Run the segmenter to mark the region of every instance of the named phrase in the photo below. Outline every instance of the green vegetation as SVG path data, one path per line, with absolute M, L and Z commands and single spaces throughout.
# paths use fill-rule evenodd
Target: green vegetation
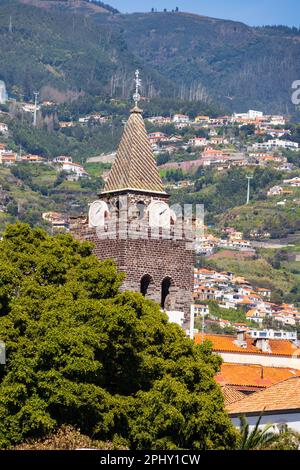
M 40 164 L 25 162 L 9 167 L 0 166 L 0 206 L 4 212 L 0 212 L 0 234 L 4 231 L 6 224 L 18 219 L 31 225 L 47 227 L 46 223 L 42 219 L 42 213 L 49 211 L 63 212 L 67 215 L 79 215 L 87 211 L 88 203 L 95 198 L 103 186 L 103 181 L 101 177 L 92 175 L 89 179 L 82 178 L 75 182 L 66 180 L 66 174 L 62 172 L 60 174 L 53 166 L 41 163 Z M 102 173 L 100 167 L 98 173 Z
M 233 110 L 261 109 L 266 112 L 287 112 L 286 106 L 289 106 L 289 111 L 294 113 L 290 98 L 291 84 L 298 73 L 297 68 L 299 53 L 298 31 L 291 28 L 252 28 L 238 22 L 211 19 L 189 13 L 165 13 L 143 14 L 138 13 L 130 15 L 117 15 L 113 21 L 100 17 L 98 21 L 107 24 L 116 31 L 123 29 L 123 37 L 129 47 L 137 56 L 139 60 L 147 63 L 162 75 L 173 80 L 179 89 L 177 95 L 185 97 L 207 96 L 215 101 Z M 279 51 L 285 51 L 283 61 Z
M 10 121 L 9 125 L 11 133 L 8 142 L 11 148 L 18 150 L 20 145 L 26 152 L 43 156 L 51 160 L 55 157 L 61 155 L 69 155 L 73 157 L 74 161 L 83 162 L 89 157 L 98 155 L 115 150 L 120 140 L 123 129 L 123 126 L 119 119 L 114 120 L 110 123 L 99 125 L 85 126 L 77 125 L 73 127 L 59 130 L 49 130 L 45 128 L 34 128 L 30 125 L 16 119 Z
M 274 425 L 270 424 L 265 425 L 261 430 L 260 425 L 263 414 L 262 413 L 257 422 L 252 431 L 251 432 L 246 416 L 240 416 L 240 450 L 261 450 L 265 449 L 277 440 L 278 436 L 274 429 Z
M 9 92 L 17 96 L 32 98 L 34 90 L 40 90 L 41 97 L 46 96 L 51 97 L 59 102 L 78 97 L 83 93 L 96 94 L 109 92 L 111 76 L 125 66 L 134 69 L 134 60 L 121 37 L 108 31 L 104 27 L 96 26 L 88 17 L 73 14 L 68 8 L 48 11 L 43 8 L 37 8 L 27 5 L 21 4 L 17 1 L 7 1 L 1 6 L 0 25 L 0 39 L 1 49 L 0 60 L 1 78 L 5 80 L 8 86 Z M 9 18 L 11 14 L 13 21 L 13 26 L 11 34 L 8 30 Z
M 84 96 L 88 97 L 103 96 L 127 99 L 132 90 L 132 76 L 137 64 L 143 72 L 145 96 L 203 102 L 202 108 L 191 113 L 205 112 L 205 106 L 209 109 L 214 102 L 227 109 L 259 108 L 268 112 L 286 112 L 285 106 L 290 103 L 290 88 L 297 73 L 297 59 L 299 55 L 298 29 L 288 28 L 252 28 L 237 22 L 211 19 L 191 14 L 176 12 L 118 15 L 113 8 L 103 7 L 113 14 L 101 14 L 92 8 L 94 4 L 75 6 L 69 3 L 64 6 L 53 1 L 51 7 L 35 8 L 42 6 L 36 1 L 36 7 L 21 4 L 16 0 L 2 0 L 0 20 L 0 62 L 1 78 L 7 82 L 9 93 L 31 99 L 34 91 L 39 88 L 42 97 L 48 97 L 60 102 Z M 11 34 L 8 29 L 10 14 L 14 20 Z M 291 103 L 289 112 L 295 112 Z
M 209 303 L 208 301 L 209 307 L 210 315 L 214 317 L 219 318 L 230 321 L 230 322 L 235 323 L 245 323 L 246 321 L 246 316 L 244 311 L 236 309 L 231 308 L 229 309 L 221 308 L 216 302 L 212 301 L 210 301 Z
M 236 432 L 225 412 L 221 390 L 212 377 L 220 368 L 221 359 L 213 353 L 208 343 L 197 347 L 177 325 L 168 323 L 167 317 L 157 305 L 138 294 L 118 292 L 123 276 L 117 273 L 115 265 L 109 260 L 101 263 L 91 253 L 92 245 L 76 241 L 69 235 L 50 236 L 40 229 L 31 230 L 26 224 L 16 224 L 8 227 L 0 246 L 1 262 L 0 285 L 0 339 L 6 343 L 7 362 L 0 372 L 0 447 L 8 448 L 30 438 L 42 438 L 64 425 L 78 426 L 82 433 L 95 439 L 115 441 L 133 449 L 217 449 L 234 448 L 236 440 Z
M 247 183 L 246 176 L 249 175 L 249 170 L 237 167 L 221 172 L 209 169 L 205 171 L 201 166 L 194 174 L 192 178 L 195 182 L 195 191 L 191 192 L 191 189 L 183 189 L 172 192 L 171 199 L 173 203 L 185 203 L 204 204 L 207 223 L 216 223 L 222 226 L 227 223 L 230 225 L 235 222 L 233 215 L 230 219 L 230 214 L 233 213 L 232 209 L 238 206 L 237 213 L 242 212 L 242 204 L 246 203 L 247 187 Z M 271 186 L 276 184 L 284 178 L 282 173 L 273 169 L 268 169 L 256 168 L 252 171 L 254 178 L 252 184 L 252 201 L 256 201 L 265 200 L 267 191 Z M 228 216 L 228 220 L 223 221 L 222 217 L 226 217 L 226 211 L 230 209 Z M 253 211 L 252 205 L 248 210 Z

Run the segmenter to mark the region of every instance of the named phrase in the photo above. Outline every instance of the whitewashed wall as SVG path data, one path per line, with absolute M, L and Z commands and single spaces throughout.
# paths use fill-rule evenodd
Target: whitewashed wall
M 260 428 L 265 426 L 265 425 L 270 423 L 276 425 L 280 425 L 284 424 L 288 425 L 288 427 L 297 432 L 300 432 L 300 412 L 296 413 L 287 413 L 267 415 L 263 416 L 261 422 Z M 246 417 L 251 429 L 255 426 L 259 418 L 259 413 L 255 416 Z M 239 418 L 234 418 L 230 417 L 233 423 L 238 428 L 240 423 Z
M 255 364 L 264 366 L 292 368 L 300 370 L 300 356 L 274 356 L 259 354 L 251 354 L 243 353 L 245 354 L 235 353 L 225 353 L 221 352 L 220 354 L 224 362 L 228 363 L 245 364 Z

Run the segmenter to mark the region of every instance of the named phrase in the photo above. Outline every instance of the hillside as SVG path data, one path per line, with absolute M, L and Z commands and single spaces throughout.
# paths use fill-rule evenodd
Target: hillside
M 114 30 L 122 31 L 127 45 L 141 61 L 147 63 L 164 76 L 176 83 L 179 95 L 186 97 L 208 96 L 233 110 L 245 110 L 253 108 L 261 108 L 267 112 L 285 112 L 291 108 L 291 85 L 295 78 L 300 76 L 300 37 L 298 29 L 282 28 L 252 28 L 237 22 L 221 20 L 196 15 L 181 13 L 151 13 L 147 14 L 118 15 L 114 17 L 99 17 L 98 21 L 105 22 Z
M 52 10 L 58 8 L 63 11 L 69 10 L 73 13 L 79 13 L 87 15 L 93 14 L 104 13 L 118 13 L 118 10 L 98 0 L 91 1 L 87 0 L 20 0 L 20 3 L 27 5 L 36 6 L 48 10 Z
M 33 2 L 36 6 L 25 4 L 16 0 L 3 0 L 0 12 L 0 79 L 5 80 L 10 95 L 20 98 L 31 99 L 34 91 L 40 90 L 40 99 L 49 99 L 58 102 L 75 99 L 85 94 L 118 97 L 128 97 L 133 87 L 133 72 L 140 63 L 128 49 L 120 33 L 108 31 L 105 26 L 93 23 L 89 16 L 80 12 L 74 14 L 73 10 L 66 5 L 61 9 L 61 2 L 45 2 L 53 3 L 53 7 L 44 8 L 44 2 Z M 148 72 L 147 67 L 142 67 L 144 71 L 144 78 L 154 89 L 158 80 L 152 72 Z M 9 28 L 10 18 L 12 23 L 11 32 Z M 160 86 L 164 86 L 162 81 L 160 79 Z M 103 14 L 99 16 L 109 16 Z
M 291 83 L 300 76 L 300 34 L 297 28 L 277 27 L 251 28 L 241 23 L 216 19 L 185 13 L 118 14 L 115 10 L 99 2 L 50 0 L 2 0 L 0 15 L 0 79 L 5 79 L 10 94 L 29 98 L 36 89 L 41 90 L 41 97 L 61 101 L 73 99 L 84 94 L 128 98 L 132 90 L 132 73 L 137 66 L 141 69 L 143 77 L 143 94 L 151 98 L 159 96 L 218 103 L 229 111 L 241 111 L 250 108 L 260 108 L 266 112 L 283 113 L 294 111 L 291 101 Z M 10 17 L 12 18 L 12 33 L 8 32 Z

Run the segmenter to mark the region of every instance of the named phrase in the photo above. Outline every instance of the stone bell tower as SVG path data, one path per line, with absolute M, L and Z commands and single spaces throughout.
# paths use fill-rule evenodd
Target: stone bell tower
M 122 289 L 138 292 L 160 304 L 163 310 L 184 313 L 184 327 L 189 327 L 190 307 L 192 302 L 194 263 L 192 224 L 185 221 L 179 206 L 175 213 L 168 205 L 169 196 L 164 190 L 149 141 L 142 116 L 142 110 L 138 108 L 140 79 L 136 71 L 136 92 L 134 96 L 135 104 L 128 119 L 116 157 L 103 192 L 99 195 L 99 199 L 90 205 L 88 224 L 81 229 L 81 235 L 95 244 L 94 252 L 100 260 L 110 258 L 115 261 L 120 271 L 126 274 Z

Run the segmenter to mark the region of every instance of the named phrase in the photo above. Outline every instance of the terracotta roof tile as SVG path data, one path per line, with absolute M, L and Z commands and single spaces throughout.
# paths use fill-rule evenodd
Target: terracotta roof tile
M 266 367 L 258 365 L 247 365 L 239 364 L 223 363 L 221 367 L 221 371 L 215 376 L 215 380 L 222 386 L 230 386 L 250 388 L 266 388 L 291 377 L 300 376 L 300 371 L 290 368 L 270 367 Z
M 213 348 L 214 351 L 223 352 L 234 352 L 244 354 L 277 355 L 276 356 L 300 356 L 300 351 L 291 341 L 287 340 L 281 340 L 273 339 L 269 340 L 269 344 L 272 352 L 263 352 L 255 346 L 255 339 L 248 336 L 245 337 L 246 347 L 242 347 L 236 344 L 237 337 L 235 336 L 211 334 L 205 334 L 205 339 L 212 342 Z M 202 334 L 195 334 L 195 344 L 201 344 L 202 340 Z
M 245 396 L 244 394 L 240 392 L 229 386 L 223 386 L 222 388 L 222 392 L 224 399 L 225 405 L 229 405 L 235 402 L 244 398 Z
M 253 394 L 234 403 L 227 405 L 227 410 L 230 415 L 253 413 L 259 413 L 263 411 L 268 412 L 275 412 L 291 410 L 300 410 L 300 377 L 294 377 L 278 383 L 262 391 Z
M 121 142 L 119 146 L 115 160 L 104 189 L 104 193 L 118 191 L 128 189 L 143 191 L 156 192 L 165 194 L 163 186 L 148 138 L 141 112 L 137 107 L 132 110 L 125 128 Z

